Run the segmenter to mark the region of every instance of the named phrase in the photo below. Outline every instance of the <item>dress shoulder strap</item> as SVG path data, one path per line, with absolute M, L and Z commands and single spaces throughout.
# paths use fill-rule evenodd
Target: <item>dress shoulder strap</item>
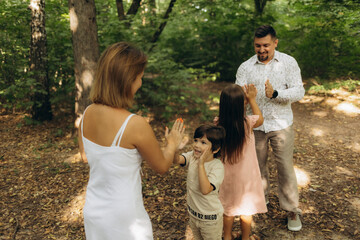
M 130 114 L 126 119 L 117 133 L 115 137 L 111 146 L 118 146 L 119 148 L 121 140 L 121 139 L 127 125 L 130 119 L 133 115 L 136 115 L 134 114 Z
M 85 116 L 86 110 L 87 110 L 89 106 L 87 107 L 86 108 L 84 111 L 81 121 L 81 137 L 83 137 L 83 121 Z

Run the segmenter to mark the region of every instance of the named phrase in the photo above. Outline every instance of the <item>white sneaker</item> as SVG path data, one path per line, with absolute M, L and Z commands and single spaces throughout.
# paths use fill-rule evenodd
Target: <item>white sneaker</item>
M 291 231 L 300 231 L 302 227 L 302 225 L 299 214 L 297 213 L 291 212 L 288 217 L 288 229 Z

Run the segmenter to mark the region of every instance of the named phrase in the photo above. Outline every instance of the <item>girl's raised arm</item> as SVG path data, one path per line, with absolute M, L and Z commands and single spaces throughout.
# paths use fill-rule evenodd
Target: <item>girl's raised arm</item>
M 256 88 L 254 84 L 249 84 L 251 85 L 245 85 L 245 87 L 246 91 L 245 91 L 248 103 L 249 103 L 252 110 L 253 115 L 259 115 L 259 118 L 253 127 L 254 128 L 256 128 L 262 125 L 264 120 L 263 117 L 262 113 L 256 102 L 257 89 Z

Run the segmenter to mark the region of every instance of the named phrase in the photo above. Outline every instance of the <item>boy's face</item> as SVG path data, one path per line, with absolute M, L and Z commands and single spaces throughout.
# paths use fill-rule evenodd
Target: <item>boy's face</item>
M 203 137 L 199 138 L 194 138 L 193 149 L 194 157 L 197 159 L 201 158 L 200 157 L 205 151 L 209 149 L 211 153 L 212 151 L 212 144 L 207 138 L 205 134 Z M 211 156 L 213 156 L 212 154 Z

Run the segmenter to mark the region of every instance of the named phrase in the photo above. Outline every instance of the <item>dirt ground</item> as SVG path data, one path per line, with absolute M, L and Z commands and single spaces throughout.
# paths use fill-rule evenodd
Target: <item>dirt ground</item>
M 272 156 L 270 157 L 271 187 L 270 202 L 268 206 L 268 213 L 254 216 L 253 230 L 261 239 L 272 240 L 312 239 L 317 240 L 327 239 L 344 240 L 360 239 L 360 96 L 359 91 L 350 93 L 345 90 L 337 90 L 328 94 L 306 95 L 302 101 L 293 104 L 294 116 L 294 127 L 296 134 L 294 160 L 298 180 L 300 196 L 300 206 L 302 210 L 303 229 L 299 232 L 291 232 L 286 229 L 286 213 L 280 209 L 277 197 L 276 170 Z M 40 125 L 27 125 L 23 114 L 0 114 L 0 239 L 85 239 L 82 218 L 82 210 L 88 176 L 88 166 L 80 161 L 76 139 L 71 138 L 72 121 L 65 110 L 58 113 L 54 120 Z M 187 225 L 188 216 L 185 209 L 186 179 L 186 171 L 174 165 L 164 176 L 157 175 L 144 164 L 143 173 L 143 192 L 145 205 L 152 220 L 155 239 L 191 239 L 191 233 Z M 217 96 L 227 83 L 211 83 L 201 87 L 205 99 L 212 109 L 216 110 L 217 105 L 216 98 L 207 99 L 208 95 Z M 188 128 L 187 132 L 191 134 L 200 121 L 197 117 L 184 117 Z M 151 122 L 159 139 L 163 139 L 163 130 L 160 123 Z M 239 230 L 238 220 L 233 231 Z

